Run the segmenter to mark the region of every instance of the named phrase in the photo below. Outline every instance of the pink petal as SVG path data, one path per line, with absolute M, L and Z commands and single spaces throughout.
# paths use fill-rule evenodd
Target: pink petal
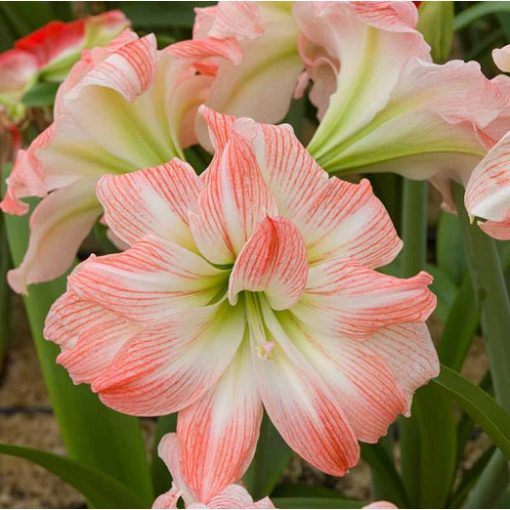
M 298 24 L 308 44 L 301 44 L 301 50 L 308 48 L 315 53 L 320 53 L 323 58 L 311 60 L 322 66 L 325 58 L 329 60 L 331 67 L 337 71 L 337 90 L 329 99 L 329 107 L 310 146 L 314 155 L 318 158 L 332 149 L 336 140 L 347 138 L 372 119 L 377 112 L 385 105 L 393 88 L 397 82 L 399 73 L 404 64 L 412 57 L 428 58 L 429 49 L 420 33 L 414 29 L 417 18 L 415 8 L 409 1 L 397 4 L 390 2 L 302 2 L 293 5 L 293 11 Z M 322 111 L 328 98 L 321 98 Z M 329 82 L 329 75 L 316 74 L 316 80 L 326 75 Z M 311 56 L 304 54 L 304 60 L 310 60 Z M 327 136 L 334 128 L 335 136 Z M 323 90 L 329 90 L 328 86 L 320 85 Z
M 231 484 L 225 488 L 222 492 L 210 499 L 208 503 L 208 508 L 220 509 L 241 508 L 245 509 L 260 508 L 260 509 L 267 508 L 275 508 L 271 500 L 267 497 L 256 502 L 255 503 L 247 490 L 242 486 L 238 484 Z
M 422 323 L 396 325 L 380 330 L 363 344 L 388 364 L 397 380 L 405 395 L 407 402 L 406 413 L 410 411 L 411 400 L 416 389 L 424 385 L 431 379 L 439 375 L 439 365 L 438 356 L 426 325 Z
M 218 495 L 230 484 L 240 479 L 248 467 L 254 455 L 262 416 L 262 406 L 255 381 L 249 344 L 245 343 L 238 352 L 215 386 L 199 400 L 179 413 L 177 432 L 181 446 L 181 469 L 188 486 L 198 500 L 214 508 L 211 499 Z
M 272 308 L 279 310 L 289 308 L 300 298 L 305 288 L 308 274 L 308 266 L 306 249 L 302 236 L 296 228 L 290 221 L 280 217 L 275 218 L 267 217 L 259 223 L 258 228 L 242 249 L 234 265 L 229 282 L 229 299 L 231 303 L 236 303 L 238 293 L 244 290 L 255 292 L 264 291 Z
M 179 313 L 173 320 L 157 329 L 142 331 L 122 347 L 107 370 L 93 382 L 92 388 L 106 405 L 126 414 L 141 416 L 159 416 L 178 411 L 194 403 L 213 387 L 229 365 L 244 335 L 244 315 L 242 309 L 231 307 L 221 304 Z
M 280 214 L 284 215 L 293 220 L 297 217 L 299 222 L 297 226 L 301 227 L 302 219 L 300 214 L 317 192 L 324 188 L 328 178 L 327 174 L 314 160 L 296 137 L 290 125 L 275 126 L 264 124 L 257 124 L 253 131 L 255 151 L 261 172 L 265 180 L 276 200 Z
M 46 321 L 45 330 L 45 337 L 61 346 L 63 351 L 57 358 L 57 362 L 66 368 L 75 384 L 90 383 L 105 370 L 106 370 L 121 347 L 141 329 L 130 323 L 123 318 L 113 313 L 109 312 L 94 304 L 80 299 L 73 291 L 67 291 L 52 307 Z
M 339 404 L 357 438 L 362 441 L 374 443 L 382 436 L 386 434 L 389 426 L 400 414 L 406 411 L 407 402 L 398 382 L 389 365 L 380 357 L 376 355 L 362 343 L 346 338 L 326 335 L 312 326 L 304 326 L 289 315 L 280 317 L 280 324 L 301 354 L 309 363 L 327 386 Z
M 11 174 L 6 180 L 8 187 L 4 198 L 0 205 L 0 209 L 6 213 L 10 214 L 21 215 L 28 212 L 28 205 L 20 201 L 20 198 L 31 196 L 45 197 L 47 193 L 47 187 L 44 176 L 44 169 L 37 157 L 35 155 L 36 150 L 45 147 L 51 142 L 54 132 L 54 125 L 51 126 L 38 135 L 27 150 L 19 150 Z
M 92 256 L 78 267 L 69 277 L 69 286 L 82 298 L 92 300 L 107 309 L 145 325 L 152 325 L 163 322 L 170 316 L 177 312 L 207 305 L 218 293 L 219 287 L 226 278 L 224 271 L 216 269 L 198 255 L 168 240 L 157 237 L 147 237 L 122 253 L 98 257 Z
M 97 195 L 104 209 L 106 222 L 120 238 L 128 244 L 132 244 L 147 235 L 153 234 L 172 240 L 190 249 L 194 246 L 188 226 L 188 210 L 196 204 L 202 185 L 191 166 L 177 159 L 162 165 L 119 176 L 106 175 L 101 178 L 97 187 Z
M 199 113 L 204 120 L 207 126 L 210 138 L 216 151 L 222 151 L 229 140 L 233 124 L 236 120 L 236 118 L 230 115 L 224 115 L 202 105 L 199 109 Z
M 273 199 L 260 173 L 251 144 L 233 129 L 230 134 L 229 140 L 221 151 L 217 152 L 207 172 L 207 186 L 200 196 L 197 214 L 190 215 L 190 224 L 194 239 L 201 253 L 213 263 L 222 264 L 232 263 L 261 220 L 268 214 L 274 214 L 276 210 Z
M 179 439 L 176 433 L 167 433 L 162 438 L 158 446 L 158 455 L 165 463 L 172 477 L 173 483 L 172 491 L 176 496 L 177 500 L 181 494 L 186 504 L 185 506 L 188 507 L 196 500 L 195 495 L 191 492 L 183 478 L 181 467 L 181 448 Z
M 306 206 L 302 208 L 295 221 L 307 242 L 309 261 L 320 261 L 333 257 L 352 258 L 371 268 L 383 266 L 392 261 L 401 249 L 402 243 L 398 237 L 390 217 L 384 206 L 374 194 L 369 181 L 364 179 L 357 185 L 332 177 L 321 190 L 311 197 Z
M 373 509 L 373 510 L 377 509 L 384 510 L 396 509 L 399 508 L 392 503 L 387 501 L 377 501 L 361 508 L 368 509 Z
M 245 38 L 249 39 L 256 38 L 263 33 L 259 12 L 259 8 L 256 4 L 247 1 L 231 2 L 226 1 L 224 2 L 219 2 L 215 9 L 197 9 L 197 17 L 204 12 L 211 17 L 210 20 L 207 35 L 217 38 L 224 38 L 235 37 L 241 39 Z
M 333 259 L 310 268 L 307 288 L 303 298 L 292 310 L 300 319 L 313 327 L 324 331 L 329 334 L 336 334 L 362 340 L 367 338 L 381 328 L 401 323 L 424 322 L 430 315 L 436 306 L 436 296 L 427 288 L 432 282 L 432 277 L 424 271 L 412 278 L 402 279 L 378 273 L 352 260 Z
M 71 266 L 78 248 L 90 230 L 100 213 L 100 208 L 94 194 L 95 181 L 82 179 L 69 186 L 53 192 L 36 207 L 30 219 L 30 235 L 29 244 L 23 260 L 19 267 L 8 272 L 8 280 L 11 287 L 18 293 L 26 293 L 26 286 L 30 284 L 48 281 L 61 275 Z
M 164 493 L 157 497 L 152 506 L 153 509 L 174 509 L 178 508 L 177 506 L 177 502 L 180 496 L 179 490 L 173 488 L 165 493 Z
M 212 37 L 202 39 L 198 39 L 178 42 L 169 46 L 167 51 L 178 58 L 187 59 L 194 63 L 203 61 L 205 59 L 210 59 L 214 62 L 217 57 L 228 59 L 235 65 L 239 65 L 242 60 L 242 51 L 236 39 L 232 38 L 220 39 Z
M 0 53 L 0 105 L 11 106 L 15 107 L 22 96 L 28 83 L 35 78 L 37 71 L 37 63 L 35 58 L 30 54 L 25 51 L 17 49 L 12 49 Z
M 274 126 L 259 124 L 254 130 L 254 146 L 261 172 L 275 198 L 280 214 L 292 220 L 304 237 L 307 246 L 309 259 L 315 261 L 330 257 L 353 257 L 372 267 L 382 266 L 392 261 L 400 249 L 401 244 L 390 218 L 383 205 L 375 196 L 368 181 L 364 180 L 358 185 L 328 177 L 297 139 L 289 126 Z
M 149 88 L 154 79 L 156 71 L 156 54 L 157 49 L 155 36 L 152 34 L 135 40 L 117 48 L 114 52 L 82 78 L 73 90 L 73 95 L 78 95 L 82 88 L 90 86 L 100 86 L 114 90 L 124 97 L 127 101 L 132 101 Z
M 490 221 L 481 224 L 481 228 L 498 239 L 510 239 L 510 134 L 507 134 L 491 149 L 473 171 L 467 185 L 465 196 L 465 203 L 468 213 L 472 216 Z
M 338 401 L 326 383 L 311 365 L 296 349 L 270 311 L 266 310 L 264 314 L 265 323 L 277 342 L 267 360 L 254 353 L 254 359 L 258 386 L 265 408 L 274 424 L 289 446 L 306 460 L 322 471 L 335 476 L 342 476 L 359 461 L 359 448 L 356 438 Z
M 492 51 L 492 57 L 497 67 L 502 71 L 506 73 L 510 72 L 510 45 L 507 45 L 501 48 L 497 48 Z

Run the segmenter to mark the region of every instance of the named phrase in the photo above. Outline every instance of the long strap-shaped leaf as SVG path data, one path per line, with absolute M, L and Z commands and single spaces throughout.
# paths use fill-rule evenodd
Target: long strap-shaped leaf
M 443 365 L 439 376 L 433 380 L 433 384 L 440 388 L 461 406 L 495 443 L 508 459 L 510 457 L 510 415 L 498 404 L 494 398 L 477 386 L 455 371 Z
M 142 508 L 145 502 L 130 489 L 110 476 L 95 470 L 83 464 L 65 457 L 41 450 L 18 446 L 4 444 L 0 443 L 0 454 L 12 456 L 25 459 L 44 468 L 57 476 L 76 489 L 96 508 Z
M 111 476 L 133 488 L 146 505 L 150 505 L 153 497 L 149 471 L 140 426 L 137 419 L 119 414 L 105 407 L 86 385 L 74 386 L 66 371 L 54 362 L 58 352 L 58 347 L 44 339 L 42 334 L 45 318 L 51 305 L 65 290 L 65 277 L 49 283 L 31 286 L 24 301 L 38 357 L 62 438 L 70 457 Z M 16 217 L 6 215 L 5 219 L 11 252 L 14 265 L 18 265 L 22 259 L 28 243 L 28 217 Z

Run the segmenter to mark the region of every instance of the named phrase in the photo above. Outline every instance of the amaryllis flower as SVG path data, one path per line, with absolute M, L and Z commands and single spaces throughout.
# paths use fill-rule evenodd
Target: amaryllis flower
M 472 217 L 480 218 L 479 225 L 481 229 L 494 238 L 502 240 L 510 240 L 510 130 L 491 149 L 474 170 L 471 176 L 466 189 L 465 202 L 466 209 Z M 493 58 L 496 64 L 502 71 L 510 72 L 510 44 L 502 48 L 493 51 Z M 506 89 L 510 99 L 510 85 L 506 79 L 500 83 L 506 84 Z M 504 129 L 510 127 L 510 117 L 506 117 L 504 124 Z
M 298 28 L 292 14 L 290 2 L 220 2 L 216 6 L 195 9 L 196 18 L 193 30 L 193 40 L 179 42 L 169 47 L 168 52 L 191 63 L 201 75 L 215 77 L 205 103 L 214 110 L 237 116 L 247 116 L 261 122 L 273 123 L 281 121 L 287 113 L 303 64 L 298 51 Z M 201 118 L 197 117 L 197 130 L 200 141 L 210 148 L 205 124 Z
M 263 405 L 284 440 L 306 460 L 327 473 L 340 476 L 359 461 L 358 440 L 375 443 L 399 413 L 408 414 L 414 390 L 438 374 L 438 359 L 424 322 L 434 308 L 435 298 L 428 288 L 432 278 L 423 272 L 410 279 L 398 279 L 373 270 L 392 261 L 402 246 L 389 217 L 366 180 L 356 185 L 327 176 L 301 145 L 288 125 L 272 126 L 220 115 L 202 108 L 216 151 L 210 166 L 199 178 L 190 166 L 178 160 L 126 175 L 103 176 L 96 187 L 109 227 L 131 247 L 123 253 L 89 258 L 69 276 L 67 292 L 53 305 L 46 322 L 45 336 L 62 347 L 57 361 L 67 368 L 75 383 L 88 383 L 106 405 L 131 415 L 165 415 L 179 410 L 177 431 L 180 443 L 183 477 L 198 501 L 205 501 L 239 479 L 251 461 L 258 437 Z
M 507 132 L 510 118 L 510 80 L 504 75 L 489 81 L 482 73 L 478 63 L 453 60 L 442 65 L 431 64 L 429 48 L 416 28 L 417 10 L 411 2 L 325 2 L 299 2 L 294 5 L 294 14 L 301 31 L 301 54 L 306 63 L 306 71 L 313 83 L 310 98 L 319 108 L 320 124 L 307 149 L 327 171 L 340 174 L 353 171 L 393 171 L 414 179 L 429 179 L 442 192 L 446 207 L 453 209 L 452 180 L 466 185 L 474 168 L 492 146 Z
M 0 54 L 0 110 L 4 110 L 4 114 L 14 121 L 18 120 L 24 110 L 20 102 L 23 95 L 37 80 L 60 81 L 64 79 L 73 64 L 80 58 L 80 54 L 83 49 L 98 46 L 104 46 L 129 26 L 129 21 L 121 11 L 109 11 L 100 15 L 88 17 L 70 22 L 53 21 L 41 28 L 16 42 L 14 48 Z
M 27 151 L 20 151 L 8 183 L 8 189 L 0 208 L 9 214 L 25 214 L 29 207 L 19 199 L 28 196 L 44 197 L 31 216 L 31 235 L 28 250 L 21 266 L 9 273 L 9 283 L 17 292 L 25 292 L 27 284 L 50 280 L 61 274 L 70 266 L 79 246 L 101 213 L 101 208 L 95 194 L 95 186 L 99 177 L 106 173 L 117 175 L 165 162 L 182 153 L 182 147 L 193 142 L 192 120 L 204 88 L 209 85 L 209 77 L 196 76 L 193 69 L 166 52 L 157 50 L 155 37 L 151 34 L 142 38 L 127 30 L 106 48 L 95 48 L 85 51 L 59 89 L 56 100 L 54 123 L 35 140 Z
M 167 466 L 172 476 L 172 486 L 169 491 L 161 495 L 155 500 L 152 508 L 157 509 L 172 509 L 177 508 L 177 501 L 182 497 L 185 503 L 185 508 L 241 508 L 246 509 L 257 508 L 261 509 L 266 508 L 275 508 L 271 500 L 267 497 L 259 501 L 255 502 L 244 487 L 238 483 L 229 485 L 222 489 L 219 493 L 212 496 L 206 501 L 200 501 L 194 493 L 192 489 L 188 487 L 181 470 L 181 457 L 179 440 L 176 433 L 169 433 L 162 438 L 158 448 L 158 454 Z M 209 476 L 205 472 L 204 476 Z

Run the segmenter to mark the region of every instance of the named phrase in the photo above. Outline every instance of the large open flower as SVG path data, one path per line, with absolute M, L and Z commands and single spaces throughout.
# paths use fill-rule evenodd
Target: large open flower
M 416 28 L 417 10 L 411 2 L 301 2 L 294 5 L 293 11 L 301 32 L 300 49 L 313 85 L 310 96 L 319 109 L 321 122 L 308 148 L 317 161 L 329 172 L 344 173 L 355 171 L 392 171 L 413 179 L 429 179 L 442 193 L 446 205 L 453 209 L 451 182 L 456 181 L 466 185 L 474 168 L 487 152 L 507 131 L 510 108 L 510 80 L 504 75 L 489 81 L 482 73 L 478 63 L 453 60 L 440 66 L 430 62 L 429 48 Z
M 165 51 L 157 51 L 154 35 L 138 38 L 133 32 L 126 31 L 107 47 L 85 51 L 60 88 L 56 99 L 54 123 L 35 140 L 27 151 L 20 151 L 8 183 L 8 190 L 0 207 L 7 213 L 24 214 L 29 207 L 19 199 L 28 196 L 45 197 L 32 214 L 30 243 L 24 260 L 20 267 L 9 273 L 9 282 L 16 291 L 24 293 L 27 284 L 50 280 L 63 273 L 70 265 L 80 244 L 100 214 L 102 209 L 95 195 L 95 186 L 99 177 L 106 173 L 117 175 L 165 162 L 182 153 L 181 147 L 194 142 L 192 125 L 197 106 L 202 100 L 202 92 L 210 83 L 210 77 L 196 76 L 186 63 L 178 61 Z
M 11 119 L 16 122 L 22 114 L 23 108 L 20 102 L 23 95 L 36 80 L 59 81 L 63 80 L 74 63 L 79 60 L 81 51 L 86 48 L 91 48 L 97 46 L 105 46 L 125 29 L 129 26 L 129 21 L 121 11 L 109 11 L 96 16 L 92 16 L 66 23 L 59 21 L 53 21 L 16 42 L 14 48 L 0 54 L 0 109 Z
M 177 501 L 182 497 L 186 508 L 241 508 L 245 509 L 256 508 L 275 508 L 271 500 L 267 497 L 255 503 L 247 490 L 241 485 L 236 483 L 229 485 L 224 488 L 217 494 L 211 496 L 206 500 L 199 500 L 193 491 L 187 484 L 182 473 L 181 465 L 182 459 L 180 449 L 179 439 L 175 433 L 169 433 L 162 438 L 158 448 L 158 453 L 160 457 L 166 464 L 172 476 L 172 486 L 169 491 L 161 495 L 154 501 L 153 509 L 173 509 L 177 508 Z
M 110 228 L 131 247 L 123 253 L 91 258 L 79 265 L 69 278 L 67 291 L 54 305 L 47 319 L 45 335 L 63 348 L 57 361 L 66 367 L 75 383 L 89 382 L 105 404 L 124 413 L 136 415 L 163 415 L 177 411 L 183 477 L 201 502 L 240 478 L 254 454 L 263 406 L 286 442 L 301 456 L 325 472 L 340 476 L 359 461 L 358 440 L 375 443 L 399 413 L 408 413 L 413 391 L 438 373 L 438 360 L 424 321 L 435 307 L 435 298 L 428 288 L 432 278 L 424 272 L 410 279 L 399 279 L 374 271 L 394 259 L 402 245 L 383 206 L 373 194 L 367 180 L 355 185 L 328 176 L 303 149 L 288 125 L 272 126 L 216 114 L 203 108 L 216 150 L 212 163 L 199 178 L 190 166 L 176 159 L 167 164 L 120 176 L 103 176 L 96 188 Z

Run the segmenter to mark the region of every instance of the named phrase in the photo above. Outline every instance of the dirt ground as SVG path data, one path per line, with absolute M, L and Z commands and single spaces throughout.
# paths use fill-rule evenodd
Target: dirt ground
M 34 447 L 61 454 L 65 453 L 54 419 L 20 300 L 16 298 L 12 307 L 12 320 L 13 340 L 10 350 L 8 368 L 0 384 L 0 442 Z M 0 455 L 0 508 L 84 508 L 84 501 L 80 494 L 53 475 L 26 461 Z M 291 483 L 297 482 L 314 485 L 322 485 L 342 491 L 347 497 L 365 500 L 371 499 L 370 475 L 368 467 L 363 462 L 342 479 L 336 479 L 323 475 L 295 457 L 291 462 L 285 474 L 285 480 Z M 474 344 L 464 371 L 472 380 L 478 380 L 487 368 L 482 344 L 478 339 Z M 154 423 L 149 420 L 144 420 L 143 424 L 149 449 Z M 430 326 L 434 337 L 440 331 L 439 325 L 432 322 Z M 479 452 L 479 446 L 474 445 L 469 457 L 476 457 Z M 472 462 L 467 457 L 466 468 Z

